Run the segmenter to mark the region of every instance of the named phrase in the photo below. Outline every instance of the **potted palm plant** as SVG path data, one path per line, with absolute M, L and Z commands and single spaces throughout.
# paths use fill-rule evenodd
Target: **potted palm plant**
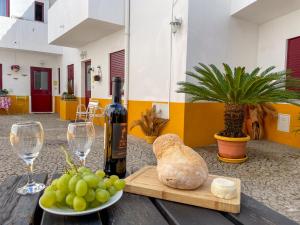
M 159 118 L 156 111 L 156 107 L 154 105 L 152 108 L 147 110 L 141 114 L 141 118 L 138 120 L 132 121 L 130 128 L 131 131 L 134 127 L 139 126 L 146 137 L 146 142 L 150 144 L 152 144 L 159 135 L 159 134 L 162 129 L 166 125 L 168 121 L 167 119 Z
M 215 65 L 206 65 L 199 62 L 199 66 L 194 66 L 194 72 L 187 72 L 187 75 L 197 82 L 178 82 L 179 90 L 176 92 L 190 94 L 192 102 L 203 101 L 212 101 L 224 103 L 225 107 L 224 118 L 224 130 L 216 134 L 215 137 L 217 139 L 219 152 L 218 153 L 219 159 L 226 162 L 234 162 L 239 163 L 247 160 L 246 149 L 246 144 L 251 138 L 243 132 L 243 128 L 245 117 L 245 107 L 248 105 L 253 105 L 265 103 L 275 103 L 279 102 L 294 103 L 292 99 L 298 99 L 300 94 L 290 89 L 285 89 L 286 86 L 293 87 L 299 87 L 299 80 L 291 78 L 286 71 L 276 72 L 273 71 L 275 67 L 270 67 L 263 71 L 259 68 L 255 68 L 251 73 L 246 72 L 245 67 L 235 67 L 233 70 L 228 64 L 223 64 L 224 71 L 219 70 Z

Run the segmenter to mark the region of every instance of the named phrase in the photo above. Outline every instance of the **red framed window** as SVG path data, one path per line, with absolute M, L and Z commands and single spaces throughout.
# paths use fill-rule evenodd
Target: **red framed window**
M 2 69 L 2 64 L 0 64 L 0 89 L 3 89 L 3 82 Z
M 118 77 L 122 77 L 124 80 L 125 68 L 125 50 L 121 50 L 116 52 L 110 53 L 110 96 L 112 93 L 112 78 L 118 76 Z
M 62 93 L 61 92 L 61 88 L 60 85 L 61 81 L 60 70 L 60 68 L 58 68 L 58 94 Z
M 35 12 L 35 21 L 45 22 L 44 21 L 44 3 L 42 2 L 35 1 L 34 14 Z
M 10 0 L 0 0 L 0 16 L 4 16 L 9 17 L 10 15 Z
M 292 74 L 293 78 L 294 77 L 300 78 L 300 37 L 296 37 L 288 40 L 287 53 L 287 70 L 289 70 Z

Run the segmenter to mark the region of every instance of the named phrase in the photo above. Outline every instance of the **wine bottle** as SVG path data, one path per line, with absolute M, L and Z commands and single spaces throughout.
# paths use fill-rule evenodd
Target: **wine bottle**
M 121 178 L 125 177 L 126 171 L 126 165 L 127 143 L 127 111 L 121 103 L 122 89 L 121 90 L 122 83 L 122 79 L 119 77 L 113 77 L 112 82 L 112 104 L 108 105 L 105 110 L 104 117 L 105 121 L 104 122 L 104 170 L 106 174 L 111 175 L 115 174 Z

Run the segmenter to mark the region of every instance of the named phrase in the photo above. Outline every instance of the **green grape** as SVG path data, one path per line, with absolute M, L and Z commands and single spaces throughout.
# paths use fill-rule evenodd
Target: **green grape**
M 76 195 L 74 192 L 69 193 L 66 197 L 66 204 L 71 207 L 73 207 L 73 201 Z
M 125 188 L 126 182 L 125 184 L 125 180 L 121 179 L 118 180 L 113 183 L 115 184 L 113 184 L 115 188 L 119 191 Z
M 95 208 L 101 205 L 101 203 L 96 199 L 90 203 L 90 208 Z
M 56 191 L 57 190 L 56 186 L 53 186 L 52 184 L 46 188 L 45 191 L 45 192 L 50 191 Z
M 68 172 L 70 176 L 74 176 L 77 172 L 76 169 L 71 169 L 73 170 L 69 170 Z
M 57 185 L 58 179 L 54 179 L 51 184 L 52 186 L 56 186 L 57 188 Z
M 87 204 L 84 198 L 77 196 L 75 196 L 73 202 L 73 207 L 75 211 L 84 211 L 86 209 L 87 205 Z
M 116 180 L 119 180 L 119 177 L 116 175 L 111 175 L 109 179 L 112 181 L 113 184 Z
M 92 172 L 89 168 L 85 167 L 80 167 L 79 169 L 78 167 L 78 172 L 82 174 L 85 172 L 92 173 Z
M 103 180 L 106 187 L 106 188 L 110 188 L 108 187 L 112 186 L 112 181 L 108 178 L 106 178 Z
M 44 207 L 49 208 L 50 208 L 55 204 L 56 200 L 56 195 L 55 191 L 48 191 L 44 193 L 41 198 L 41 203 Z
M 98 188 L 102 189 L 106 189 L 106 186 L 103 180 L 101 180 L 98 184 Z
M 75 188 L 75 192 L 77 196 L 82 197 L 85 195 L 86 195 L 86 194 L 88 190 L 88 186 L 86 182 L 82 179 L 78 181 Z
M 85 172 L 81 174 L 82 176 L 82 177 L 90 175 L 94 175 L 93 174 L 92 172 Z
M 100 203 L 104 203 L 108 201 L 110 197 L 110 195 L 108 191 L 101 189 L 97 189 L 96 194 L 96 198 Z
M 68 174 L 65 174 L 63 175 L 58 179 L 57 184 L 57 188 L 62 191 L 65 192 L 69 191 L 68 190 L 68 185 L 69 181 L 71 178 L 72 177 Z
M 77 174 L 75 175 L 69 180 L 68 185 L 68 190 L 72 192 L 73 191 L 75 190 L 76 184 L 81 178 L 80 175 Z
M 104 171 L 102 170 L 97 170 L 95 174 L 100 178 L 103 179 L 105 176 L 106 175 Z
M 57 190 L 56 192 L 55 190 L 56 197 L 56 201 L 60 203 L 62 203 L 64 200 L 66 195 L 65 192 L 61 191 L 62 190 Z
M 90 188 L 94 188 L 97 187 L 98 181 L 99 183 L 99 179 L 96 175 L 92 174 L 90 174 L 83 177 L 83 178 L 86 182 Z
M 94 190 L 93 189 L 89 189 L 87 193 L 84 197 L 87 202 L 91 202 L 94 201 L 95 197 L 95 195 L 96 195 Z
M 115 195 L 115 194 L 118 190 L 113 186 L 112 186 L 108 188 L 108 190 L 111 196 Z

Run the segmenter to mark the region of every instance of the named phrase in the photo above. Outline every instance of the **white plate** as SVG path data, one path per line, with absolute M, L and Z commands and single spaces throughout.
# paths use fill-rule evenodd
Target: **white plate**
M 39 204 L 42 209 L 50 213 L 58 215 L 69 216 L 77 216 L 90 214 L 96 212 L 97 212 L 112 205 L 118 201 L 122 197 L 123 193 L 122 189 L 121 191 L 118 191 L 115 195 L 111 197 L 109 201 L 104 204 L 100 205 L 99 207 L 86 210 L 85 211 L 77 212 L 72 209 L 66 207 L 64 208 L 60 208 L 54 207 L 50 208 L 46 208 L 42 206 L 40 201 L 39 199 Z

